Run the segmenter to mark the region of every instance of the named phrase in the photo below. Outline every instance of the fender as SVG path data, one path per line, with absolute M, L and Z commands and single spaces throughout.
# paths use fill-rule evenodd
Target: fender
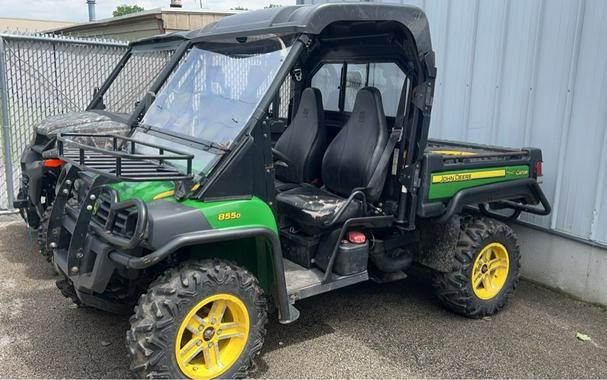
M 280 323 L 285 324 L 294 322 L 299 316 L 299 311 L 292 306 L 289 302 L 286 285 L 282 252 L 278 235 L 271 229 L 264 227 L 253 227 L 249 228 L 239 228 L 219 230 L 207 230 L 188 233 L 180 235 L 175 238 L 151 253 L 141 257 L 133 257 L 124 253 L 116 251 L 111 252 L 109 256 L 111 260 L 130 269 L 143 269 L 153 265 L 167 258 L 170 254 L 183 247 L 200 244 L 225 241 L 251 237 L 263 237 L 268 239 L 272 245 L 273 267 L 275 276 L 275 291 Z

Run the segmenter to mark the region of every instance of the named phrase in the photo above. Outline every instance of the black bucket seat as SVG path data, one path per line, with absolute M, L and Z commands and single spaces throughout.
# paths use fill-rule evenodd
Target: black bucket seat
M 322 158 L 328 144 L 327 131 L 324 122 L 324 112 L 321 92 L 315 88 L 306 88 L 303 92 L 298 109 L 290 124 L 275 144 L 275 148 L 289 159 L 288 166 L 275 166 L 277 180 L 275 184 L 278 191 L 296 187 L 302 183 L 310 183 L 316 180 L 320 182 L 320 177 Z
M 386 176 L 386 168 L 379 168 L 380 172 L 375 172 L 386 147 L 389 133 L 379 90 L 373 87 L 365 87 L 358 92 L 350 118 L 329 145 L 322 161 L 322 179 L 325 187 L 321 189 L 309 185 L 305 185 L 277 194 L 278 207 L 280 214 L 288 217 L 299 224 L 321 228 L 331 222 L 338 223 L 352 217 L 359 216 L 363 213 L 364 204 L 359 200 L 352 201 L 337 219 L 333 220 L 336 214 L 346 203 L 347 198 L 356 190 L 363 190 L 369 202 L 377 201 L 382 192 Z

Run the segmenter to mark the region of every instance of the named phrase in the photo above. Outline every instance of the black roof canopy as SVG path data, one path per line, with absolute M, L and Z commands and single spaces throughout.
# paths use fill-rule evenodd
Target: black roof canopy
M 402 24 L 411 34 L 415 42 L 420 57 L 432 51 L 428 20 L 421 9 L 411 6 L 371 3 L 327 3 L 310 6 L 290 6 L 271 8 L 232 15 L 224 18 L 199 30 L 192 31 L 186 35 L 187 39 L 203 41 L 219 37 L 244 36 L 263 34 L 307 33 L 316 35 L 321 33 L 329 25 L 339 22 L 376 21 L 392 21 Z

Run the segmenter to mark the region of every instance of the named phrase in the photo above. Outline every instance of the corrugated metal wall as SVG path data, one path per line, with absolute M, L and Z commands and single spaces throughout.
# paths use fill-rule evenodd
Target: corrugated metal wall
M 605 191 L 607 169 L 607 0 L 389 0 L 384 2 L 412 4 L 424 9 L 429 18 L 438 69 L 438 76 L 430 135 L 434 137 L 516 147 L 533 146 L 542 148 L 544 155 L 544 190 L 554 206 L 554 212 L 548 217 L 525 216 L 526 221 L 586 240 L 607 244 L 607 191 Z M 305 4 L 325 2 L 321 0 L 304 0 Z

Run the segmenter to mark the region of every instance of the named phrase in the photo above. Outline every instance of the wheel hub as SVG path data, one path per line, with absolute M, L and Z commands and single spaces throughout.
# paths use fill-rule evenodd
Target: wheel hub
M 204 340 L 207 341 L 211 340 L 214 337 L 215 333 L 215 329 L 212 327 L 210 327 L 204 330 L 202 335 Z
M 477 256 L 472 269 L 472 289 L 477 297 L 484 300 L 488 300 L 497 296 L 505 284 L 508 277 L 509 268 L 510 264 L 508 251 L 504 245 L 495 241 L 485 246 Z

